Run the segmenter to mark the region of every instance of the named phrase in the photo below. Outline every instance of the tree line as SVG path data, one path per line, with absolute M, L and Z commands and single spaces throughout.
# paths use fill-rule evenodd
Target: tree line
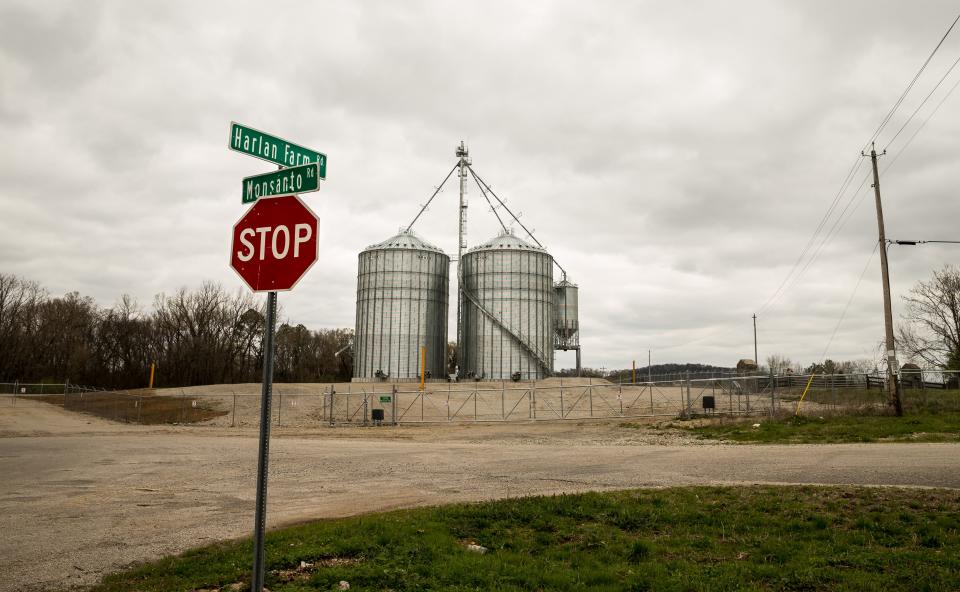
M 101 307 L 91 298 L 73 291 L 61 297 L 52 297 L 40 284 L 13 275 L 0 273 L 0 382 L 68 382 L 106 388 L 131 388 L 147 386 L 151 364 L 156 364 L 154 387 L 169 387 L 261 381 L 265 306 L 251 294 L 243 292 L 230 293 L 216 283 L 205 283 L 195 290 L 183 288 L 170 295 L 162 293 L 155 297 L 151 311 L 146 311 L 131 297 L 124 294 L 113 307 Z M 303 326 L 284 323 L 277 328 L 274 378 L 279 382 L 309 382 L 349 380 L 352 374 L 351 351 L 341 351 L 352 339 L 352 329 L 310 330 Z

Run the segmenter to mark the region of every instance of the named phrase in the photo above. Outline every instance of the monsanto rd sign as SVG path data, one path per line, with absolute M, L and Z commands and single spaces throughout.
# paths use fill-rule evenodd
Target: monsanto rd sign
M 314 213 L 297 197 L 292 195 L 257 201 L 234 226 L 231 257 L 231 265 L 254 292 L 290 290 L 311 266 L 316 262 L 318 255 L 317 228 L 318 220 Z
M 254 203 L 258 198 L 317 191 L 319 187 L 319 163 L 310 163 L 308 164 L 254 176 L 244 178 L 242 182 L 242 203 Z
M 240 124 L 232 122 L 230 134 L 229 148 L 267 161 L 285 167 L 292 167 L 314 162 L 318 164 L 319 179 L 325 179 L 327 158 L 324 154 Z

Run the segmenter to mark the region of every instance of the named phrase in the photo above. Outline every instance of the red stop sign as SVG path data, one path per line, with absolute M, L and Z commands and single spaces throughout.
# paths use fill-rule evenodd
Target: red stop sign
M 234 226 L 232 242 L 231 265 L 254 292 L 290 290 L 311 266 L 316 262 L 318 255 L 317 231 L 318 220 L 314 213 L 295 195 L 258 200 Z

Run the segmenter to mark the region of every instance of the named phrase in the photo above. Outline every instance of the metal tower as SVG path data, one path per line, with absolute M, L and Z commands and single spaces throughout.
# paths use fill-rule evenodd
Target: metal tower
M 462 337 L 462 314 L 463 302 L 462 279 L 462 259 L 467 246 L 467 210 L 468 206 L 467 187 L 469 168 L 472 162 L 468 155 L 469 151 L 462 140 L 454 153 L 459 158 L 458 173 L 460 183 L 459 198 L 459 231 L 458 235 L 457 278 L 458 295 L 457 304 L 457 350 L 458 362 L 455 370 L 459 377 Z

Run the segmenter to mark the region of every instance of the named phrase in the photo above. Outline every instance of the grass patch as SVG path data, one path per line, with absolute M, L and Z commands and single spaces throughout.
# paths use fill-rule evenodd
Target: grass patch
M 508 591 L 531 590 L 665 591 L 712 590 L 956 590 L 960 577 L 960 491 L 799 487 L 695 487 L 526 498 L 401 511 L 313 523 L 270 533 L 267 539 L 268 587 L 274 592 L 333 590 L 341 579 L 349 582 L 352 590 L 403 590 Z M 227 590 L 234 582 L 246 586 L 250 575 L 251 547 L 248 541 L 213 545 L 106 577 L 94 592 Z M 466 547 L 471 542 L 489 548 L 486 554 L 471 553 Z
M 887 415 L 829 415 L 822 417 L 794 416 L 772 420 L 768 418 L 752 418 L 731 423 L 680 428 L 705 439 L 714 439 L 746 443 L 839 443 L 864 442 L 960 442 L 960 412 L 942 412 L 938 413 L 923 413 L 898 417 Z M 759 427 L 752 427 L 759 422 Z

